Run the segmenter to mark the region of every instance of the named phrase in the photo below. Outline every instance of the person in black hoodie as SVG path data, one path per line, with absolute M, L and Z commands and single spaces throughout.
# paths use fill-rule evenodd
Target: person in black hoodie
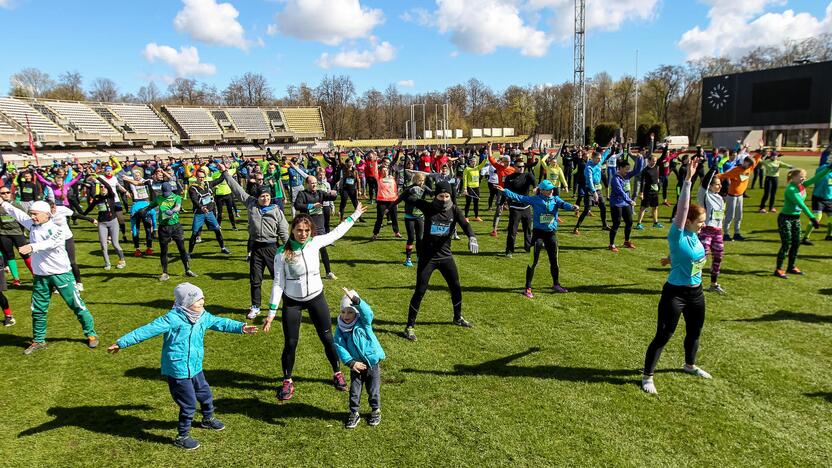
M 331 190 L 327 191 L 322 190 L 318 190 L 318 182 L 316 177 L 310 175 L 306 178 L 304 190 L 298 193 L 294 202 L 294 207 L 297 213 L 306 213 L 311 217 L 315 227 L 315 231 L 314 235 L 322 235 L 326 233 L 325 223 L 323 209 L 323 203 L 327 201 L 334 201 L 337 197 L 337 193 Z M 329 257 L 326 247 L 320 248 L 320 257 L 326 272 L 326 278 L 333 280 L 337 279 L 336 275 L 332 272 Z
M 462 294 L 457 267 L 450 248 L 451 239 L 457 223 L 469 238 L 469 250 L 475 254 L 479 252 L 479 246 L 473 230 L 460 209 L 454 205 L 451 195 L 451 187 L 446 181 L 436 182 L 434 200 L 430 203 L 423 200 L 414 200 L 410 203 L 424 214 L 424 229 L 422 239 L 416 248 L 419 254 L 416 275 L 416 285 L 410 302 L 405 337 L 411 341 L 416 341 L 414 326 L 421 302 L 427 290 L 430 278 L 434 270 L 439 270 L 446 281 L 450 290 L 454 314 L 453 324 L 468 328 L 473 325 L 462 317 Z
M 524 251 L 529 252 L 531 247 L 532 231 L 532 209 L 528 204 L 509 199 L 509 217 L 506 241 L 505 256 L 510 258 L 514 252 L 515 243 L 518 227 L 518 223 L 522 224 L 524 235 Z M 511 192 L 521 195 L 528 195 L 530 189 L 536 185 L 535 176 L 529 172 L 526 172 L 525 163 L 522 160 L 515 165 L 516 172 L 505 177 L 504 188 L 511 190 Z
M 219 177 L 206 183 L 208 173 L 208 169 L 203 165 L 196 173 L 196 182 L 189 187 L 188 192 L 194 208 L 194 216 L 192 226 L 192 232 L 189 242 L 188 252 L 190 257 L 193 253 L 197 238 L 200 234 L 203 225 L 207 225 L 208 229 L 214 232 L 222 253 L 227 254 L 231 254 L 230 250 L 226 248 L 220 225 L 215 215 L 216 209 L 216 204 L 214 196 L 214 187 L 226 181 L 223 177 Z

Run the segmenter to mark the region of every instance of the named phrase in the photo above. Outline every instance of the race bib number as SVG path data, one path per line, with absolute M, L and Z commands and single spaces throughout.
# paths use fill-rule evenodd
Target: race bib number
M 297 252 L 294 256 L 291 261 L 286 262 L 287 273 L 287 277 L 291 279 L 297 279 L 302 277 L 306 273 L 305 269 L 304 264 Z
M 33 193 L 33 188 L 31 187 L 25 186 L 22 188 L 22 192 L 28 194 Z
M 551 214 L 542 214 L 540 217 L 540 223 L 543 224 L 550 224 L 555 220 L 555 216 Z
M 104 212 L 108 211 L 108 207 L 106 203 L 99 203 L 98 205 L 97 203 L 97 208 L 98 212 Z
M 382 181 L 385 185 L 392 186 L 395 182 L 395 178 L 391 177 L 385 177 Z
M 344 182 L 348 185 L 354 185 L 355 183 L 355 179 L 351 177 L 347 177 L 349 178 L 345 178 Z
M 8 215 L 4 215 L 0 216 L 0 222 L 6 223 L 15 221 L 17 220 L 13 217 Z
M 480 181 L 479 176 L 477 175 L 473 175 L 470 177 L 470 181 L 472 185 L 479 185 Z
M 691 273 L 691 277 L 700 277 L 704 266 L 706 262 L 707 257 L 703 256 L 702 258 L 692 263 Z
M 146 187 L 142 186 L 138 187 L 136 187 L 135 190 L 136 198 L 140 199 L 144 199 L 148 198 L 148 192 Z
M 658 192 L 659 188 L 659 185 L 657 184 L 651 184 L 650 186 L 650 190 L 653 192 Z
M 433 223 L 431 226 L 430 234 L 434 236 L 444 236 L 449 234 L 450 228 L 450 224 L 444 223 Z
M 205 195 L 201 197 L 200 202 L 201 205 L 204 206 L 210 205 L 213 201 L 213 197 L 210 195 Z
M 309 210 L 309 214 L 312 215 L 319 215 L 323 214 L 323 209 L 322 207 L 318 207 L 318 208 L 313 207 L 313 208 Z
M 724 209 L 722 210 L 713 210 L 712 215 L 712 219 L 716 222 L 722 223 L 725 213 Z
M 743 182 L 748 180 L 749 179 L 749 175 L 744 174 L 740 174 L 739 177 L 740 181 L 742 181 Z

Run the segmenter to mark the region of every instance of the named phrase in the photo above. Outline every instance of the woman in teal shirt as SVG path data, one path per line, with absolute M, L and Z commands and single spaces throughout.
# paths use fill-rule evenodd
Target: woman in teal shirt
M 699 164 L 699 159 L 694 159 L 690 164 L 685 180 L 682 185 L 676 214 L 668 233 L 668 242 L 670 253 L 671 270 L 662 292 L 658 307 L 658 319 L 656 335 L 648 347 L 646 354 L 642 380 L 642 389 L 649 394 L 658 394 L 652 378 L 662 350 L 674 333 L 681 315 L 685 317 L 686 335 L 684 340 L 685 360 L 684 372 L 704 378 L 712 378 L 709 374 L 695 365 L 700 336 L 705 317 L 705 301 L 701 284 L 702 269 L 706 260 L 705 251 L 697 235 L 705 223 L 706 215 L 704 208 L 690 203 L 691 179 Z

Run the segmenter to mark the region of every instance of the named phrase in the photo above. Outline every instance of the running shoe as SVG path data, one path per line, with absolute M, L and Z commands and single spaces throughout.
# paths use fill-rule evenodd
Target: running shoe
M 657 223 L 653 223 L 652 227 L 655 228 L 660 229 L 664 228 L 664 225 L 662 223 L 658 222 Z
M 635 226 L 635 229 L 641 231 L 645 229 L 645 226 L 643 224 L 639 223 Z
M 609 226 L 605 225 L 603 227 L 602 225 L 602 230 L 605 231 L 611 231 L 611 228 Z
M 579 230 L 576 227 L 574 230 L 573 228 L 572 234 L 576 236 L 580 236 L 581 235 Z
M 511 252 L 505 252 L 503 256 L 510 259 L 513 258 L 513 253 Z
M 405 332 L 405 337 L 410 341 L 417 341 L 417 338 L 413 327 L 406 327 Z
M 727 294 L 727 293 L 724 288 L 720 287 L 722 286 L 716 283 L 712 283 L 714 284 L 711 284 L 708 290 L 708 291 L 713 292 L 715 292 L 721 295 L 723 295 Z
M 762 207 L 759 211 L 760 214 L 767 214 L 767 210 L 763 208 Z
M 800 275 L 804 275 L 804 274 L 799 268 L 795 267 L 792 267 L 788 269 L 787 268 L 786 273 L 791 274 Z
M 723 235 L 723 241 L 731 241 L 731 239 L 730 235 L 726 233 L 726 234 Z
M 144 255 L 151 255 L 155 252 L 151 249 L 153 248 L 148 248 L 144 251 Z
M 332 280 L 336 280 L 339 278 L 332 272 L 331 272 L 326 275 L 326 279 Z
M 5 327 L 9 327 L 14 325 L 16 324 L 16 320 L 14 319 L 12 315 L 5 315 L 3 324 Z
M 333 384 L 336 390 L 341 391 L 347 391 L 347 384 L 344 377 L 342 372 L 338 370 L 333 376 Z
M 497 231 L 495 230 L 493 230 L 488 234 L 492 237 L 497 237 Z
M 21 284 L 21 283 L 19 279 L 13 279 L 11 283 L 13 287 L 14 286 L 20 286 Z
M 406 259 L 403 265 L 407 267 L 412 267 L 413 265 L 411 259 Z
M 782 279 L 787 279 L 788 277 L 785 273 L 785 271 L 781 269 L 776 269 L 774 273 L 774 277 L 775 276 Z
M 696 366 L 688 367 L 686 364 L 683 368 L 683 371 L 689 374 L 705 379 L 710 379 L 713 377 L 709 373 Z
M 804 238 L 801 240 L 801 244 L 804 245 L 810 246 L 814 245 L 812 241 L 807 238 Z
M 555 284 L 553 287 L 553 292 L 558 293 L 568 293 L 569 291 L 567 289 L 563 287 L 559 284 Z
M 624 244 L 623 244 L 625 248 L 634 249 L 636 248 L 632 241 L 625 241 Z
M 257 317 L 260 313 L 260 311 L 259 307 L 253 306 L 250 309 L 249 313 L 246 315 L 247 319 L 252 320 Z
M 733 240 L 736 241 L 746 241 L 747 239 L 747 238 L 738 233 L 735 233 L 733 237 Z
M 83 283 L 77 282 L 79 283 L 75 283 L 75 287 L 77 291 L 82 292 L 84 291 L 84 288 Z
M 121 260 L 117 263 L 116 268 L 118 269 L 122 269 L 126 267 L 126 261 L 122 260 Z
M 609 245 L 608 248 L 611 252 L 615 253 L 619 253 L 621 251 L 614 245 Z
M 378 239 L 378 235 L 374 234 L 372 235 L 370 240 L 372 241 L 376 241 Z
M 135 249 L 133 256 L 136 257 L 141 257 L 142 255 L 142 253 L 140 249 Z
M 464 319 L 464 317 L 460 316 L 460 317 L 453 320 L 453 324 L 461 327 L 468 328 L 472 328 L 473 324 Z
M 648 379 L 642 379 L 641 389 L 645 392 L 649 394 L 656 395 L 658 394 L 657 390 L 655 386 L 652 378 Z
M 478 222 L 482 222 L 482 219 L 480 217 L 476 217 L 472 219 L 474 220 L 472 221 Z
M 228 255 L 232 254 L 231 253 L 231 252 L 228 248 L 224 247 L 222 248 L 221 249 L 221 253 Z
M 294 393 L 294 383 L 290 380 L 286 379 L 283 381 L 282 388 L 278 391 L 277 396 L 278 400 L 285 401 L 289 400 L 293 397 Z
M 87 338 L 87 343 L 89 348 L 92 349 L 96 349 L 99 344 L 99 340 L 97 336 L 90 336 L 88 337 Z
M 453 235 L 453 240 L 459 240 L 460 238 L 460 237 L 456 231 Z M 401 237 L 400 235 L 399 237 Z
M 225 429 L 225 425 L 221 421 L 214 417 L 210 418 L 212 419 L 203 420 L 199 426 L 204 429 L 208 429 L 216 431 L 221 431 Z
M 769 211 L 772 213 L 777 213 L 777 212 L 776 208 L 771 208 Z
M 169 274 L 165 273 L 162 273 L 159 278 L 159 281 L 164 282 L 164 281 L 168 281 L 170 278 Z
M 352 429 L 356 428 L 359 424 L 361 419 L 358 412 L 350 412 L 345 422 L 345 429 Z
M 402 234 L 400 232 L 396 232 L 395 234 L 394 232 L 394 237 L 398 238 L 402 238 Z
M 195 439 L 189 435 L 183 436 L 177 436 L 174 442 L 174 446 L 187 450 L 194 450 L 200 447 L 200 443 Z
M 44 342 L 37 342 L 33 341 L 23 352 L 25 355 L 29 355 L 36 351 L 43 349 L 47 349 L 48 347 L 46 343 Z
M 534 296 L 531 288 L 526 288 L 523 293 L 524 296 L 531 299 L 532 298 L 534 298 Z
M 832 241 L 832 235 L 827 235 L 824 240 L 827 241 Z M 18 280 L 18 284 L 19 286 L 19 282 Z
M 194 241 L 197 243 L 201 243 L 202 241 L 201 236 L 197 236 L 196 240 Z
M 379 409 L 373 409 L 367 421 L 369 426 L 377 426 L 380 424 L 381 420 L 381 410 Z
M 245 258 L 245 262 L 249 262 L 250 260 L 250 256 L 251 256 L 250 252 L 248 253 L 247 253 Z
M 664 201 L 662 204 L 665 206 L 670 207 L 671 205 L 669 201 Z
M 185 272 L 185 276 L 190 277 L 198 277 L 198 275 L 194 272 L 192 270 L 188 270 Z

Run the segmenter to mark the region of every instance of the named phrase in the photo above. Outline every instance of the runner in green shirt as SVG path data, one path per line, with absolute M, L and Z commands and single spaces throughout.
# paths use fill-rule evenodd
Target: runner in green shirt
M 470 207 L 473 202 L 475 216 L 472 221 L 481 222 L 482 220 L 479 216 L 480 182 L 480 172 L 484 166 L 488 163 L 488 159 L 484 158 L 478 165 L 475 157 L 469 158 L 467 167 L 463 170 L 462 183 L 462 188 L 465 194 L 465 218 L 468 218 Z
M 167 256 L 169 243 L 173 240 L 176 244 L 185 271 L 185 275 L 191 277 L 197 276 L 190 268 L 188 255 L 184 243 L 184 235 L 179 217 L 182 206 L 182 197 L 173 193 L 170 183 L 164 182 L 161 187 L 161 196 L 157 196 L 148 207 L 142 209 L 141 216 L 155 207 L 159 207 L 159 227 L 160 259 L 162 271 L 159 281 L 166 281 L 170 278 L 167 270 L 168 263 Z

